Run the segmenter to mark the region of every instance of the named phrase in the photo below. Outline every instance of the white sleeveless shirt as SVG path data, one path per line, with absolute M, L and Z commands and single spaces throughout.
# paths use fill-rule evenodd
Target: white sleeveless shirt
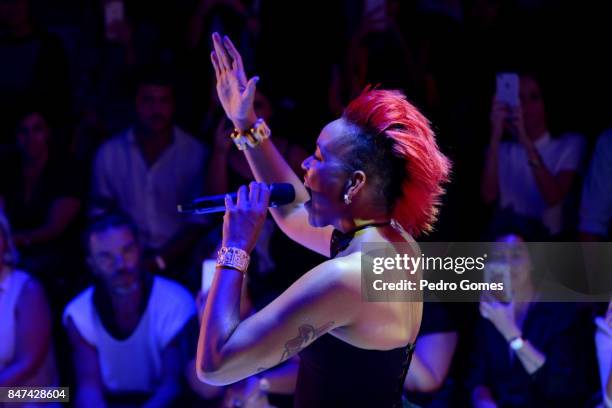
M 17 305 L 23 288 L 30 278 L 28 274 L 19 270 L 13 270 L 3 277 L 0 281 L 0 370 L 9 366 L 13 361 L 15 357 L 15 347 L 17 339 L 16 315 L 17 311 Z M 53 347 L 50 346 L 43 363 L 34 374 L 23 382 L 20 386 L 58 386 L 58 377 Z
M 134 332 L 125 340 L 117 340 L 106 331 L 96 310 L 93 301 L 94 288 L 90 287 L 70 302 L 66 308 L 63 317 L 64 325 L 69 317 L 83 339 L 97 349 L 102 380 L 106 390 L 110 392 L 154 392 L 160 382 L 162 373 L 162 352 L 196 312 L 195 303 L 188 291 L 176 282 L 155 276 L 147 306 Z

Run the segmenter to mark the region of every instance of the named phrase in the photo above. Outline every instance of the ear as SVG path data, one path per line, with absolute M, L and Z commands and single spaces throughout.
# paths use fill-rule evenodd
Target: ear
M 346 193 L 349 197 L 354 198 L 358 194 L 361 189 L 365 187 L 367 177 L 363 171 L 360 170 L 353 172 L 347 184 L 348 184 L 347 188 Z

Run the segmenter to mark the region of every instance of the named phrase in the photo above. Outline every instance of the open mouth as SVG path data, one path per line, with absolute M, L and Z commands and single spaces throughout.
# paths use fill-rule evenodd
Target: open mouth
M 312 192 L 311 188 L 309 188 L 304 182 L 304 186 L 308 193 L 309 198 L 304 204 L 306 208 L 309 208 L 311 206 L 312 202 Z
M 312 192 L 311 188 L 310 188 L 305 185 L 305 187 L 307 191 L 309 196 L 312 197 Z

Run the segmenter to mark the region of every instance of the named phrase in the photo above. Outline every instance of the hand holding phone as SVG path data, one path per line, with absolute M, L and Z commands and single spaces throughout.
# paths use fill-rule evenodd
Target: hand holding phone
M 508 303 L 512 301 L 512 293 L 510 273 L 510 265 L 503 262 L 492 261 L 485 264 L 484 277 L 485 282 L 490 283 L 503 283 L 503 290 L 499 291 L 490 291 L 485 294 L 499 302 Z

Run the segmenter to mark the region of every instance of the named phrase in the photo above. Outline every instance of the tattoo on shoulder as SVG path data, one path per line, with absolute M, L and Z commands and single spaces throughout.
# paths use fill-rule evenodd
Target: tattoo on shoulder
M 318 328 L 308 324 L 301 325 L 298 329 L 298 335 L 285 343 L 284 350 L 280 362 L 281 362 L 300 352 L 305 346 L 332 328 L 335 322 L 331 321 Z

